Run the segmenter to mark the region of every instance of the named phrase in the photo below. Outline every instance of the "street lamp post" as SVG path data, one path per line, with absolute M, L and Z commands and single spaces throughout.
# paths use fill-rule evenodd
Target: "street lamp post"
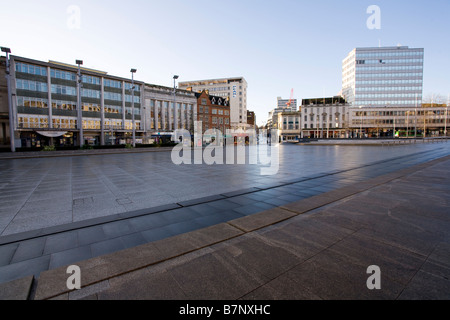
M 316 118 L 316 140 L 319 136 L 319 115 L 317 115 Z
M 410 113 L 409 109 L 406 113 L 407 115 L 407 130 L 406 137 L 409 138 L 409 111 Z
M 393 119 L 393 136 L 394 140 L 396 136 L 395 132 L 396 128 L 396 117 L 394 114 Z
M 130 72 L 131 72 L 132 80 L 131 91 L 132 97 L 131 102 L 132 110 L 132 143 L 133 149 L 136 145 L 135 126 L 135 122 L 134 105 L 134 93 L 135 89 L 134 84 L 134 72 L 135 74 L 137 70 L 135 69 L 131 69 Z
M 173 120 L 175 123 L 173 123 L 173 127 L 174 133 L 177 128 L 178 124 L 178 114 L 176 106 L 176 81 L 179 77 L 178 75 L 174 75 L 173 78 L 174 83 L 173 92 L 173 111 L 174 115 Z M 176 136 L 175 138 L 177 138 Z
M 426 136 L 426 110 L 424 105 L 422 103 L 423 111 L 423 137 L 425 140 Z M 431 104 L 432 105 L 433 103 L 433 99 Z
M 362 113 L 361 108 L 362 110 L 362 106 L 359 106 L 360 112 L 360 137 L 362 140 L 362 124 L 363 120 Z
M 82 82 L 81 67 L 79 66 L 83 65 L 83 61 L 81 60 L 76 60 L 76 64 L 78 65 L 77 80 L 77 105 L 78 117 L 77 122 L 78 120 L 79 136 L 79 144 L 80 148 L 83 147 L 84 143 L 83 123 L 82 122 L 82 109 L 81 92 Z
M 448 110 L 448 104 L 445 109 L 445 125 L 444 132 L 446 138 L 447 136 L 447 126 Z
M 415 96 L 415 131 L 414 138 L 417 139 L 417 93 Z
M 6 55 L 6 73 L 7 85 L 8 103 L 9 117 L 10 137 L 10 141 L 11 151 L 14 152 L 16 151 L 15 144 L 15 137 L 14 139 L 15 131 L 15 127 L 14 112 L 12 104 L 11 85 L 10 63 L 9 55 L 11 52 L 10 48 L 2 47 L 1 48 L 1 52 L 4 52 Z
M 327 139 L 329 139 L 329 116 L 327 113 Z

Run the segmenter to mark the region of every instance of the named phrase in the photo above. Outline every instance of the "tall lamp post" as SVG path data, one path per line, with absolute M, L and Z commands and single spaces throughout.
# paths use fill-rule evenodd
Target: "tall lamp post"
M 173 78 L 174 83 L 173 96 L 173 106 L 174 118 L 173 131 L 177 130 L 178 122 L 178 114 L 176 106 L 176 81 L 179 77 L 178 75 L 174 75 Z M 176 139 L 178 139 L 178 137 L 173 137 Z
M 444 132 L 446 138 L 447 136 L 447 126 L 448 110 L 448 103 L 445 109 L 445 125 Z
M 396 132 L 396 117 L 394 112 L 393 120 L 393 136 L 394 140 L 396 136 L 395 130 Z M 397 111 L 393 111 L 395 112 Z
M 423 114 L 423 137 L 425 140 L 426 136 L 426 108 L 424 104 L 422 102 Z M 433 96 L 432 94 L 431 107 L 433 107 L 434 94 Z
M 415 96 L 415 131 L 414 138 L 417 139 L 417 93 Z
M 78 65 L 77 80 L 77 101 L 78 117 L 77 122 L 78 120 L 79 136 L 79 142 L 80 148 L 83 147 L 84 143 L 83 123 L 82 122 L 82 107 L 81 94 L 82 80 L 81 69 L 81 65 L 83 65 L 83 61 L 81 60 L 76 60 L 76 64 Z
M 409 115 L 410 111 L 408 111 L 410 110 L 406 111 L 407 119 L 407 130 L 406 137 L 409 138 Z
M 362 129 L 363 117 L 361 109 L 362 109 L 362 106 L 359 106 L 360 112 L 360 138 L 362 138 Z
M 10 138 L 10 140 L 11 151 L 14 152 L 16 151 L 15 144 L 15 137 L 14 139 L 15 131 L 15 126 L 14 113 L 12 104 L 11 87 L 11 83 L 10 64 L 9 55 L 11 52 L 10 48 L 2 47 L 1 48 L 1 52 L 4 52 L 6 55 L 6 71 L 7 87 L 9 115 Z
M 130 72 L 131 72 L 132 80 L 131 90 L 132 96 L 131 102 L 132 108 L 132 146 L 134 147 L 136 146 L 135 127 L 135 123 L 134 104 L 134 89 L 135 91 L 134 82 L 134 73 L 138 72 L 137 71 L 136 69 L 131 69 Z

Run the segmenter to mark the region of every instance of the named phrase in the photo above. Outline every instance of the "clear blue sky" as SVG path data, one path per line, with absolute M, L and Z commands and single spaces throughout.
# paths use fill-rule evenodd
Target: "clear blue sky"
M 296 99 L 336 95 L 341 89 L 341 62 L 354 47 L 403 45 L 425 48 L 424 95 L 436 93 L 446 96 L 450 93 L 450 0 L 411 1 L 397 0 L 380 1 L 370 0 L 320 0 L 312 1 L 290 0 L 267 1 L 261 0 L 180 0 L 76 1 L 25 0 L 13 1 L 0 0 L 0 45 L 10 47 L 13 54 L 45 61 L 50 60 L 72 63 L 77 59 L 82 59 L 86 67 L 102 70 L 114 75 L 128 77 L 130 68 L 137 68 L 136 78 L 149 83 L 172 86 L 172 75 L 179 74 L 181 81 L 238 76 L 244 76 L 248 83 L 248 109 L 256 112 L 258 123 L 266 121 L 268 111 L 275 107 L 277 95 L 288 99 L 292 88 Z M 369 16 L 366 12 L 369 5 L 378 5 L 381 10 L 381 30 L 369 30 L 365 24 Z M 71 29 L 68 25 L 72 16 L 66 11 L 71 4 L 80 8 L 80 29 Z

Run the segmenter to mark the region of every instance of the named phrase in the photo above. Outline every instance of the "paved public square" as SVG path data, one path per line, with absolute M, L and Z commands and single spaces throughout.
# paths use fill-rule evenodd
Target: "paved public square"
M 449 146 L 445 143 L 389 147 L 338 146 L 313 146 L 281 145 L 279 152 L 280 157 L 278 174 L 274 175 L 262 176 L 260 172 L 263 165 L 178 165 L 173 164 L 169 152 L 150 152 L 130 154 L 115 154 L 92 156 L 0 160 L 0 172 L 2 179 L 0 183 L 0 236 L 71 223 L 169 204 L 251 188 L 264 188 L 284 182 L 339 170 L 347 170 L 379 161 L 421 153 L 425 156 L 444 153 L 443 148 Z M 361 168 L 358 172 L 339 183 L 362 178 L 376 174 L 373 168 Z M 406 158 L 401 159 L 404 165 L 414 160 Z M 389 164 L 376 170 L 389 170 Z M 270 203 L 267 206 L 280 204 Z
M 51 279 L 41 280 L 40 274 L 57 270 L 68 265 L 97 258 L 106 257 L 136 249 L 139 257 L 136 261 L 130 258 L 133 271 L 148 252 L 152 258 L 155 252 L 149 252 L 143 246 L 163 242 L 163 256 L 179 249 L 190 245 L 190 240 L 179 244 L 171 241 L 185 234 L 219 227 L 219 239 L 226 240 L 229 232 L 235 237 L 236 230 L 222 230 L 224 223 L 236 227 L 239 234 L 248 227 L 244 224 L 233 221 L 255 217 L 256 221 L 259 213 L 270 212 L 273 219 L 281 215 L 286 220 L 285 210 L 298 213 L 299 208 L 291 205 L 303 200 L 322 204 L 317 207 L 368 189 L 365 182 L 450 155 L 450 143 L 440 142 L 386 147 L 376 146 L 314 146 L 280 145 L 280 167 L 277 175 L 261 176 L 259 165 L 173 165 L 169 152 L 142 152 L 134 154 L 91 155 L 0 160 L 3 179 L 2 191 L 3 205 L 1 209 L 2 233 L 0 237 L 0 284 L 33 275 L 42 285 Z M 411 186 L 409 200 L 432 189 L 426 187 L 416 188 L 413 183 L 432 185 L 423 174 L 420 179 L 410 179 L 399 186 L 372 184 L 398 205 L 398 196 L 407 195 Z M 373 202 L 356 200 L 344 209 L 351 214 L 353 210 L 365 221 L 364 210 L 374 211 Z M 331 201 L 328 193 L 346 189 L 352 191 Z M 339 225 L 344 223 L 331 214 L 327 223 Z M 321 247 L 327 236 L 309 239 Z M 112 276 L 108 271 L 104 273 L 95 272 L 101 279 Z M 112 295 L 106 294 L 102 298 L 120 298 L 121 293 L 117 292 Z M 425 206 L 432 206 L 434 201 L 428 197 L 423 200 Z M 440 174 L 447 172 L 441 163 Z M 385 201 L 374 194 L 375 201 Z M 354 220 L 344 218 L 345 224 Z M 438 210 L 447 210 L 448 204 Z M 321 215 L 323 222 L 328 215 Z M 291 250 L 303 250 L 300 246 Z M 273 238 L 276 242 L 285 240 Z

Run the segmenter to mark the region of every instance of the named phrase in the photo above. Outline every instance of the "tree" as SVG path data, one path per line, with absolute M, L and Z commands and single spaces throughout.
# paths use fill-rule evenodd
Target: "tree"
M 444 95 L 436 93 L 429 93 L 423 98 L 422 103 L 423 104 L 445 104 L 447 103 L 447 99 Z

